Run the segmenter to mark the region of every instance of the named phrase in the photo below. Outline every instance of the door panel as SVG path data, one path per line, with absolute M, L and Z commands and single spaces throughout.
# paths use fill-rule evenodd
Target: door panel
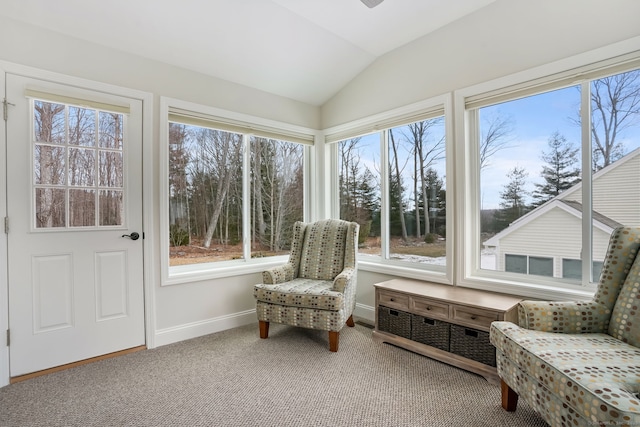
M 136 231 L 142 235 L 142 105 L 140 101 L 16 75 L 6 74 L 7 100 L 13 104 L 7 125 L 8 214 L 10 227 L 8 236 L 9 292 L 11 343 L 9 351 L 11 376 L 17 376 L 145 344 L 142 239 L 132 240 L 126 236 Z

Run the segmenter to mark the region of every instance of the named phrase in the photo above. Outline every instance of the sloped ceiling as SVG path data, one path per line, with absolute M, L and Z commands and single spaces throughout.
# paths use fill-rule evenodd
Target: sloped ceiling
M 377 58 L 491 3 L 496 0 L 386 0 L 371 10 L 358 0 L 115 0 L 102 1 L 72 0 L 2 0 L 0 14 L 9 18 L 124 51 L 314 105 L 322 105 Z

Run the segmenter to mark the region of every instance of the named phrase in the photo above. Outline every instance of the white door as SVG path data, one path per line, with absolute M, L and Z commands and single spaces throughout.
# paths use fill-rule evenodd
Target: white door
M 10 376 L 17 376 L 145 344 L 144 321 L 142 221 L 142 105 L 140 101 L 11 74 L 6 74 L 6 98 L 9 103 L 7 131 L 8 278 L 9 282 Z

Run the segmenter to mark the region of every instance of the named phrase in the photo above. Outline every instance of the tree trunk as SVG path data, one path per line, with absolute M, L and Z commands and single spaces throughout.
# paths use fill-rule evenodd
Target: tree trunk
M 401 178 L 399 165 L 397 148 L 393 134 L 393 132 L 389 129 L 389 134 L 391 142 L 391 146 L 393 151 L 394 157 L 395 175 L 396 177 L 399 195 L 398 206 L 399 204 L 399 212 L 401 224 L 402 239 L 406 242 L 408 239 L 405 220 L 404 215 L 404 207 L 402 199 L 402 182 Z

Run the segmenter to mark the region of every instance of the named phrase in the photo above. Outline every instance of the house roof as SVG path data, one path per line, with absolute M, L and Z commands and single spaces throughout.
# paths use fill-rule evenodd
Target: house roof
M 532 211 L 519 218 L 504 229 L 483 243 L 484 247 L 491 247 L 498 246 L 500 240 L 544 215 L 550 211 L 557 208 L 561 209 L 579 219 L 582 217 L 582 204 L 578 202 L 562 200 L 555 198 L 550 201 L 538 207 Z M 616 226 L 622 225 L 605 216 L 594 211 L 592 216 L 595 227 L 602 229 L 610 234 Z
M 379 57 L 490 4 L 496 0 L 386 0 L 371 10 L 359 0 L 138 0 L 81 1 L 72 0 L 3 0 L 0 15 L 15 20 L 144 57 L 195 71 L 313 105 L 321 105 L 330 98 Z
M 624 225 L 594 210 L 592 213 L 592 217 L 594 221 L 598 221 L 598 222 L 611 228 L 615 228 Z M 583 205 L 579 202 L 575 201 L 559 199 L 559 201 L 570 206 L 578 211 L 582 213 L 583 209 Z

